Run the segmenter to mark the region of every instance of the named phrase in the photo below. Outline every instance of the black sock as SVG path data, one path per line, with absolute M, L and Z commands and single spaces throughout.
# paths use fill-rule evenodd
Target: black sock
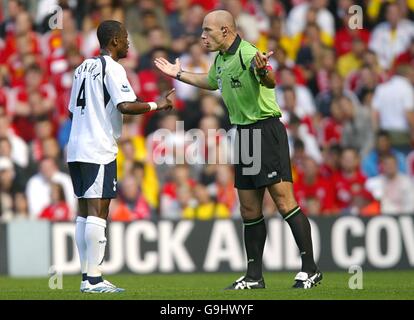
M 102 276 L 96 277 L 89 277 L 88 275 L 87 279 L 88 278 L 89 283 L 93 285 L 97 284 L 101 282 L 103 282 L 103 280 Z
M 88 280 L 87 273 L 82 273 L 82 281 L 84 281 Z
M 313 254 L 312 242 L 311 233 L 311 227 L 309 221 L 298 206 L 287 213 L 283 216 L 284 220 L 288 223 L 291 229 L 297 245 L 299 249 L 301 255 L 302 263 L 302 272 L 313 273 L 317 271 L 317 267 L 314 261 Z
M 248 262 L 246 276 L 253 280 L 258 280 L 262 279 L 262 260 L 263 252 L 267 234 L 265 222 L 263 216 L 255 219 L 243 221 L 244 225 L 244 239 Z

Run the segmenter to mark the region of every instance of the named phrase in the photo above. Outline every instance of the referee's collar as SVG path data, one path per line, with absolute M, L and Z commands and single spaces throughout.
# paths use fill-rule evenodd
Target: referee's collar
M 227 51 L 223 52 L 220 52 L 220 55 L 227 54 L 229 54 L 234 55 L 236 52 L 241 42 L 241 37 L 237 34 L 237 35 L 235 39 Z

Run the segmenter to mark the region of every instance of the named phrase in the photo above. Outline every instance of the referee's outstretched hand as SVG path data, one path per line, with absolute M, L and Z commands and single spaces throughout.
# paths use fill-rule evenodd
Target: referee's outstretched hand
M 177 74 L 181 69 L 181 64 L 179 59 L 177 58 L 175 62 L 175 64 L 172 64 L 166 60 L 167 59 L 160 57 L 162 58 L 156 58 L 154 61 L 155 66 L 161 71 L 165 74 L 171 77 L 176 78 Z
M 166 110 L 168 111 L 172 109 L 173 107 L 173 95 L 175 92 L 175 88 L 172 88 L 165 96 L 165 97 L 160 99 L 157 103 L 158 107 L 157 109 L 160 110 Z

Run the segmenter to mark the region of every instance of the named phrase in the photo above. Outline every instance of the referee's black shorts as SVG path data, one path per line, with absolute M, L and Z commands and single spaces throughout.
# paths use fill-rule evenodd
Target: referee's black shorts
M 238 189 L 257 189 L 283 181 L 288 181 L 292 182 L 292 176 L 290 160 L 288 140 L 286 130 L 282 122 L 276 117 L 272 117 L 247 125 L 237 125 L 237 136 L 235 146 L 235 187 Z

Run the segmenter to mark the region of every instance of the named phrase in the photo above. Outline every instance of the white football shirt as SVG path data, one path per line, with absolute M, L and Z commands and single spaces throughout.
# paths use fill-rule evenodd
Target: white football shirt
M 137 98 L 127 78 L 126 73 L 123 67 L 109 56 L 106 55 L 87 59 L 75 70 L 74 74 L 73 83 L 69 105 L 69 111 L 73 114 L 71 130 L 67 150 L 67 162 L 72 162 L 76 161 L 100 164 L 107 164 L 113 161 L 116 157 L 118 151 L 117 140 L 121 136 L 122 122 L 122 114 L 117 108 L 118 104 L 124 102 L 134 102 Z

